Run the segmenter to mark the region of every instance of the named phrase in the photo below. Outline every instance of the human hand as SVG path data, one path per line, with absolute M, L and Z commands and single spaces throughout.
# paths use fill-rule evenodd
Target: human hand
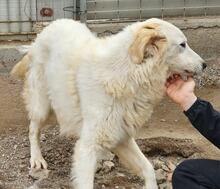
M 165 85 L 166 87 L 166 93 L 175 103 L 179 104 L 184 111 L 188 110 L 193 104 L 196 100 L 197 98 L 194 93 L 195 84 L 194 80 L 190 77 L 185 81 L 178 75 L 175 75 L 174 78 L 169 78 L 166 83 Z

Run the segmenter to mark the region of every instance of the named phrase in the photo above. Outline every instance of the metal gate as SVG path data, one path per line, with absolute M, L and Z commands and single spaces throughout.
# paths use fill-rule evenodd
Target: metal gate
M 120 22 L 133 21 L 146 19 L 150 17 L 158 17 L 162 18 L 169 17 L 179 17 L 183 19 L 193 16 L 206 17 L 216 15 L 220 15 L 220 0 L 0 0 L 0 33 L 26 33 L 33 32 L 33 24 L 36 22 L 49 22 L 61 18 L 69 18 L 83 21 L 81 22 L 93 23 Z

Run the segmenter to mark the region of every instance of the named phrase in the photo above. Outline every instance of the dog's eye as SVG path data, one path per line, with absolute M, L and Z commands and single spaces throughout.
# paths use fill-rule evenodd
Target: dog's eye
M 179 45 L 183 48 L 186 48 L 186 43 L 184 42 Z

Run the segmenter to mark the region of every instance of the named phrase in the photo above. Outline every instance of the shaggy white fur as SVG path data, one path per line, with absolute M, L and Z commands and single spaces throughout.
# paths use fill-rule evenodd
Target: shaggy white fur
M 185 37 L 181 31 L 170 23 L 157 19 L 150 19 L 146 21 L 132 24 L 116 35 L 104 38 L 98 38 L 83 24 L 72 20 L 62 19 L 54 22 L 44 29 L 31 46 L 27 55 L 14 69 L 12 73 L 26 73 L 24 92 L 24 98 L 30 121 L 31 168 L 47 168 L 47 164 L 41 154 L 39 139 L 40 128 L 48 116 L 50 109 L 54 110 L 61 129 L 61 133 L 80 137 L 75 147 L 72 175 L 74 189 L 92 189 L 97 161 L 102 158 L 103 151 L 110 150 L 116 154 L 126 166 L 145 179 L 145 189 L 156 189 L 157 187 L 154 171 L 152 165 L 142 153 L 135 142 L 134 138 L 137 132 L 151 116 L 154 107 L 162 97 L 164 92 L 164 84 L 167 78 L 173 73 L 190 74 L 201 72 L 203 60 L 187 45 Z

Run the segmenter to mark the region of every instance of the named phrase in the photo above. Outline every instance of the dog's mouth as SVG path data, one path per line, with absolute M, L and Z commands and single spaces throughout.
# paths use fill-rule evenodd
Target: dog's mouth
M 185 70 L 184 69 L 185 76 L 192 77 L 195 75 L 196 75 L 196 73 L 191 71 Z
M 188 70 L 184 70 L 184 71 L 180 73 L 176 72 L 170 73 L 167 79 L 167 80 L 171 80 L 176 78 L 180 78 L 184 80 L 185 82 L 189 77 L 193 77 L 197 74 L 196 73 Z

